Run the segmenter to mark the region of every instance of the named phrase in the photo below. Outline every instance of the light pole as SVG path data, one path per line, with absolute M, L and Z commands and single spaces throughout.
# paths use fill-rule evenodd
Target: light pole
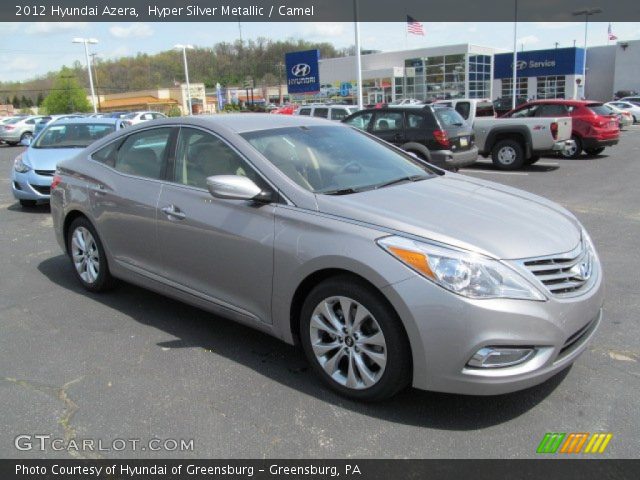
M 97 113 L 97 105 L 93 82 L 93 77 L 89 57 L 88 44 L 97 44 L 98 40 L 94 38 L 83 38 L 77 37 L 72 40 L 72 43 L 80 43 L 84 44 L 85 55 L 90 85 L 92 100 L 93 109 L 94 113 Z
M 588 28 L 588 21 L 590 16 L 595 14 L 602 13 L 602 10 L 597 8 L 593 8 L 591 9 L 587 9 L 575 11 L 573 13 L 574 16 L 580 16 L 584 15 L 585 19 L 584 49 L 583 54 L 583 61 L 582 84 L 582 89 L 583 95 L 581 96 L 586 98 L 586 72 L 587 50 Z
M 177 44 L 173 47 L 177 50 L 182 50 L 184 66 L 186 83 L 187 93 L 188 115 L 192 115 L 192 104 L 190 88 L 189 79 L 186 51 L 188 49 L 192 50 L 194 47 L 188 44 L 185 45 L 181 44 Z
M 515 0 L 514 5 L 513 45 L 512 73 L 512 109 L 516 108 L 517 82 L 517 21 L 518 0 Z
M 359 110 L 363 109 L 363 101 L 362 78 L 362 65 L 361 61 L 360 38 L 360 30 L 358 18 L 358 0 L 354 0 L 353 7 L 354 5 L 354 20 L 355 46 L 356 50 L 355 54 L 356 60 L 356 69 L 357 91 L 357 104 Z

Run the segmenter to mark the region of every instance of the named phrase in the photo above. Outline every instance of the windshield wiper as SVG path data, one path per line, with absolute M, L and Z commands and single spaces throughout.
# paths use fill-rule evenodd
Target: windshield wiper
M 385 187 L 405 182 L 415 182 L 429 178 L 431 176 L 418 174 L 419 175 L 412 175 L 398 178 L 378 185 L 374 187 L 376 189 Z
M 362 190 L 351 188 L 345 188 L 343 189 L 338 189 L 319 192 L 317 193 L 320 193 L 328 195 L 344 195 L 356 193 Z

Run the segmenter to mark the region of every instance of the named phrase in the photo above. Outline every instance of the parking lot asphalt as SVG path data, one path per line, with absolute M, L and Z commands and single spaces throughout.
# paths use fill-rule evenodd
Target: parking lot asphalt
M 551 157 L 518 172 L 498 172 L 486 161 L 460 173 L 512 185 L 547 197 L 572 210 L 589 230 L 600 253 L 606 277 L 605 319 L 590 347 L 572 367 L 541 386 L 498 397 L 473 397 L 409 390 L 382 404 L 362 404 L 346 400 L 325 389 L 309 368 L 301 352 L 270 337 L 170 299 L 125 283 L 107 294 L 89 294 L 82 289 L 54 239 L 50 210 L 45 206 L 23 210 L 11 195 L 9 177 L 12 161 L 22 148 L 0 146 L 0 404 L 0 458 L 82 457 L 131 458 L 142 457 L 243 458 L 535 458 L 535 450 L 546 432 L 611 432 L 614 436 L 602 457 L 637 457 L 639 449 L 640 413 L 637 402 L 640 389 L 640 188 L 640 125 L 623 132 L 620 144 L 597 157 L 568 160 Z M 46 434 L 67 440 L 95 439 L 111 447 L 114 439 L 194 439 L 192 452 L 119 451 L 85 452 L 17 451 L 13 440 L 20 435 Z

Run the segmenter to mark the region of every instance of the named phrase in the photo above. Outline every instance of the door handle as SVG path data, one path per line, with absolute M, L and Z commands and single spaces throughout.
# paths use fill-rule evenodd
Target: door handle
M 105 195 L 106 193 L 106 189 L 105 185 L 101 184 L 96 184 L 94 188 L 92 189 L 97 193 L 95 194 Z
M 182 220 L 186 218 L 186 216 L 184 212 L 180 211 L 180 209 L 174 205 L 170 205 L 162 208 L 161 211 L 167 215 L 167 216 Z

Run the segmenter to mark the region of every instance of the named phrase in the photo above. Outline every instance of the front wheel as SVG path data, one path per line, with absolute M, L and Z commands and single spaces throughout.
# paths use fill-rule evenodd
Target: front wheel
M 72 222 L 69 228 L 67 237 L 69 254 L 77 277 L 84 288 L 90 291 L 95 292 L 106 290 L 113 286 L 114 280 L 110 273 L 103 245 L 95 229 L 89 220 L 84 217 L 79 217 Z
M 566 150 L 563 150 L 561 154 L 564 158 L 573 159 L 577 159 L 580 155 L 582 151 L 582 144 L 581 140 L 578 136 L 574 135 L 570 138 L 575 142 L 573 146 Z
M 509 139 L 505 139 L 497 142 L 492 149 L 492 161 L 496 167 L 502 170 L 513 170 L 521 168 L 525 163 L 523 146 L 517 141 Z
M 586 149 L 585 148 L 585 152 L 589 155 L 598 155 L 604 151 L 605 147 L 596 147 L 598 148 Z
M 392 308 L 381 298 L 380 294 L 364 283 L 345 276 L 326 280 L 314 288 L 303 304 L 300 321 L 301 342 L 307 358 L 318 375 L 334 390 L 343 395 L 357 400 L 378 401 L 391 397 L 407 386 L 411 378 L 411 360 L 409 343 L 399 318 Z

